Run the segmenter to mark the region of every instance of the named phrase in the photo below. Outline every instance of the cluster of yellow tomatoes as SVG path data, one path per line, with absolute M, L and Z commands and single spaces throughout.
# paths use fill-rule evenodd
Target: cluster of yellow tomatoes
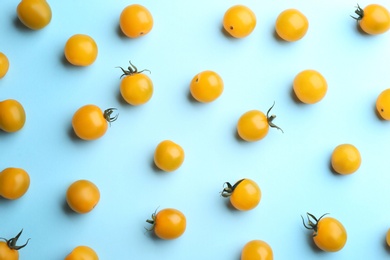
M 102 111 L 97 105 L 88 104 L 75 111 L 72 121 L 73 132 L 81 139 L 89 141 L 100 138 L 106 133 L 108 126 L 118 118 L 117 108 L 108 108 Z M 347 233 L 343 225 L 337 219 L 323 215 L 318 218 L 307 212 L 307 221 L 302 217 L 304 227 L 313 231 L 313 239 L 316 245 L 324 251 L 333 252 L 341 250 L 347 242 Z M 153 95 L 153 83 L 147 74 L 148 69 L 140 70 L 130 62 L 128 68 L 118 67 L 122 71 L 120 92 L 124 100 L 131 105 L 138 106 L 147 103 Z M 247 111 L 237 121 L 237 132 L 239 137 L 248 142 L 259 141 L 267 135 L 270 127 L 284 131 L 273 122 L 276 116 L 270 113 L 273 106 L 265 113 L 258 110 Z M 255 181 L 243 178 L 233 184 L 226 182 L 221 193 L 222 197 L 229 198 L 232 206 L 238 210 L 245 211 L 255 208 L 261 201 L 261 189 Z M 317 71 L 308 69 L 298 73 L 293 82 L 293 91 L 300 101 L 307 104 L 313 104 L 321 101 L 327 93 L 327 80 Z M 147 222 L 151 224 L 151 229 L 160 239 L 176 239 L 186 231 L 186 216 L 180 211 L 171 207 L 154 212 Z M 153 17 L 147 8 L 138 4 L 133 4 L 124 8 L 119 18 L 119 25 L 125 36 L 132 38 L 142 37 L 153 29 Z M 100 200 L 100 192 L 95 184 L 87 180 L 77 180 L 67 188 L 66 200 L 70 208 L 77 213 L 84 214 L 93 210 Z M 83 34 L 76 34 L 69 38 L 64 47 L 64 54 L 68 62 L 75 66 L 88 66 L 94 63 L 98 54 L 98 47 L 93 38 Z M 193 77 L 190 83 L 190 92 L 194 99 L 203 103 L 214 102 L 224 91 L 224 81 L 215 71 L 202 71 Z M 309 20 L 297 9 L 289 9 L 280 13 L 275 22 L 275 31 L 281 39 L 290 42 L 297 41 L 304 37 L 309 27 Z M 242 5 L 234 5 L 226 11 L 222 21 L 224 29 L 233 37 L 242 38 L 250 35 L 256 25 L 256 16 L 250 8 Z M 50 23 L 52 14 L 49 4 L 44 0 L 22 0 L 17 8 L 17 15 L 23 24 L 33 30 L 42 29 Z M 357 16 L 352 18 L 357 20 L 362 30 L 371 35 L 384 33 L 390 29 L 390 13 L 382 6 L 374 4 L 362 8 L 358 6 L 355 12 Z M 18 168 L 7 168 L 0 172 L 0 196 L 12 200 L 22 197 L 28 190 L 31 179 L 25 170 Z M 177 170 L 184 162 L 185 152 L 180 145 L 170 140 L 164 140 L 157 145 L 154 155 L 154 163 L 161 170 L 168 172 Z M 332 153 L 331 165 L 338 174 L 352 174 L 359 169 L 361 162 L 359 150 L 353 144 L 339 144 Z M 0 130 L 10 133 L 19 131 L 25 124 L 26 114 L 22 105 L 17 100 L 9 99 L 0 102 Z M 241 260 L 273 259 L 273 250 L 264 240 L 249 241 L 242 249 Z M 0 260 L 11 260 L 18 259 L 18 250 L 26 245 L 18 246 L 16 243 L 21 233 L 13 238 L 0 242 Z M 376 106 L 378 114 L 385 120 L 390 120 L 390 88 L 378 95 Z M 77 247 L 65 257 L 66 260 L 85 259 L 98 259 L 96 252 L 92 248 L 83 245 Z M 0 53 L 0 78 L 5 76 L 10 66 L 6 54 Z M 390 232 L 387 241 L 390 245 Z

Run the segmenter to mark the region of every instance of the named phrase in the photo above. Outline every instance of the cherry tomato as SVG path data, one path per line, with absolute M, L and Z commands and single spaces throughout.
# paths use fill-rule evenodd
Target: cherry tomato
M 207 70 L 199 73 L 193 78 L 190 84 L 190 91 L 192 95 L 197 101 L 205 103 L 214 101 L 216 99 L 222 94 L 224 88 L 224 84 L 222 78 L 215 72 Z
M 313 230 L 313 234 L 312 234 L 314 242 L 321 250 L 328 252 L 335 252 L 341 250 L 345 246 L 347 239 L 347 233 L 344 227 L 341 222 L 334 218 L 330 217 L 323 217 L 328 214 L 323 215 L 318 219 L 310 213 L 307 213 L 308 222 L 306 225 L 302 217 L 303 222 L 304 226 L 308 229 Z
M 136 67 L 130 62 L 130 67 L 129 65 L 128 70 L 124 70 L 123 68 L 119 67 L 123 72 L 121 77 L 126 76 L 122 80 L 120 86 L 120 91 L 123 98 L 126 102 L 132 105 L 136 106 L 144 104 L 148 102 L 151 98 L 153 94 L 153 83 L 151 79 L 147 75 L 142 73 L 147 70 L 138 71 Z
M 25 123 L 26 119 L 26 114 L 24 109 L 22 105 L 17 101 L 12 99 L 8 99 L 0 102 L 0 129 L 6 132 L 16 132 L 22 129 Z
M 248 179 L 243 179 L 236 182 L 233 186 L 228 182 L 225 183 L 226 186 L 220 194 L 224 197 L 229 197 L 231 203 L 233 207 L 239 210 L 244 211 L 250 210 L 256 207 L 259 203 L 261 199 L 261 191 L 257 183 L 252 180 Z
M 364 32 L 368 34 L 375 35 L 381 34 L 387 32 L 390 28 L 390 14 L 388 10 L 384 7 L 380 5 L 376 4 L 370 4 L 363 9 L 358 5 L 355 12 L 359 17 L 352 17 L 357 20 L 360 27 Z
M 141 5 L 137 4 L 133 4 L 124 8 L 120 16 L 119 24 L 122 31 L 127 37 L 133 38 L 137 38 L 143 36 L 147 34 L 152 30 L 153 26 L 153 19 L 152 15 L 149 10 L 145 7 Z
M 100 108 L 95 105 L 85 105 L 77 110 L 74 115 L 72 119 L 72 124 L 75 134 L 80 138 L 84 140 L 93 140 L 97 139 L 101 137 L 106 133 L 109 123 L 113 122 L 118 118 L 118 114 L 111 116 L 115 109 L 111 108 L 107 109 L 103 112 Z
M 87 180 L 78 180 L 71 184 L 68 188 L 66 195 L 66 199 L 69 206 L 72 210 L 78 213 L 83 214 L 87 213 L 93 210 L 98 203 L 100 199 L 100 192 L 97 186 L 93 183 Z
M 185 232 L 186 228 L 186 218 L 184 214 L 180 211 L 176 209 L 171 208 L 167 208 L 160 211 L 156 213 L 156 212 L 152 214 L 152 219 L 147 220 L 148 223 L 152 224 L 150 231 L 154 230 L 155 235 L 160 238 L 166 240 L 175 239 L 181 236 Z
M 9 68 L 9 61 L 7 57 L 4 53 L 0 52 L 0 79 L 4 77 L 7 73 Z
M 93 38 L 87 35 L 83 34 L 75 34 L 68 39 L 65 45 L 64 52 L 65 56 L 69 63 L 76 66 L 88 66 L 94 63 L 97 57 L 98 53 L 98 47 L 96 43 Z
M 241 254 L 241 260 L 273 260 L 273 252 L 271 247 L 265 241 L 259 240 L 252 240 L 247 243 L 243 248 Z
M 390 120 L 390 89 L 386 89 L 380 93 L 376 101 L 376 108 L 381 117 L 385 120 Z
M 331 158 L 331 163 L 333 168 L 337 173 L 345 175 L 346 174 L 351 174 L 358 170 L 361 164 L 361 156 L 359 150 L 354 146 L 350 144 L 341 144 L 336 147 L 333 151 Z
M 30 29 L 37 30 L 41 29 L 45 27 L 50 23 L 52 16 L 52 12 L 50 6 L 46 0 L 22 0 L 17 7 L 17 14 L 21 22 Z
M 0 196 L 1 196 L 7 199 L 14 200 L 19 198 L 23 196 L 27 191 L 30 185 L 30 178 L 28 173 L 24 170 L 20 168 L 5 168 L 0 174 Z
M 19 254 L 18 250 L 22 249 L 23 248 L 27 245 L 29 240 L 27 240 L 27 241 L 24 245 L 18 246 L 16 244 L 23 230 L 18 233 L 18 235 L 13 238 L 9 239 L 5 239 L 3 238 L 4 241 L 0 241 L 0 260 L 18 260 L 19 258 Z
M 164 171 L 169 172 L 171 172 L 177 169 L 181 166 L 184 161 L 185 155 L 184 151 L 182 147 L 176 143 L 170 140 L 164 140 L 158 144 L 155 150 L 154 157 L 154 161 L 157 167 Z
M 269 116 L 269 114 L 274 105 L 273 104 L 268 111 L 266 116 L 263 112 L 256 110 L 252 110 L 248 111 L 241 116 L 238 121 L 237 126 L 237 132 L 240 137 L 244 140 L 250 142 L 258 141 L 264 138 L 268 133 L 270 126 L 278 129 L 284 131 L 273 123 L 274 118 L 276 118 L 276 115 Z
M 323 99 L 326 94 L 327 90 L 327 83 L 325 79 L 318 71 L 312 70 L 305 70 L 297 74 L 293 82 L 293 89 L 298 99 L 302 102 L 308 104 L 313 104 L 318 102 Z
M 65 260 L 99 260 L 99 258 L 96 252 L 91 248 L 87 246 L 76 246 L 72 251 L 72 252 L 65 257 Z
M 390 230 L 389 228 L 386 234 L 386 243 L 390 248 Z
M 297 41 L 304 37 L 308 31 L 309 25 L 308 18 L 298 10 L 294 9 L 287 9 L 280 13 L 276 20 L 275 29 L 279 37 L 286 41 L 292 42 Z
M 236 5 L 229 8 L 225 13 L 223 19 L 223 26 L 226 31 L 232 36 L 236 38 L 243 38 L 251 34 L 254 29 L 256 25 L 256 17 L 253 11 L 249 8 L 245 6 L 241 5 Z

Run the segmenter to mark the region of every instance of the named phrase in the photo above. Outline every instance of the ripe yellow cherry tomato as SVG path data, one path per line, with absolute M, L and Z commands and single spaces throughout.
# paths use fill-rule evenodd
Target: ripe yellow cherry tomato
M 216 72 L 207 70 L 199 73 L 193 78 L 190 84 L 190 91 L 192 95 L 197 101 L 205 103 L 214 101 L 216 99 L 222 94 L 224 88 L 224 84 L 222 79 Z
M 390 120 L 390 89 L 386 89 L 380 93 L 376 101 L 376 107 L 377 111 L 381 117 L 385 120 Z
M 336 147 L 333 151 L 331 158 L 331 163 L 333 168 L 337 173 L 345 175 L 346 174 L 351 174 L 358 170 L 361 164 L 361 156 L 359 150 L 354 146 L 350 144 L 341 144 Z
M 241 260 L 273 260 L 273 253 L 272 249 L 269 245 L 269 244 L 264 241 L 260 240 L 252 240 L 247 243 L 243 248 L 241 254 Z
M 307 213 L 308 222 L 306 225 L 302 217 L 303 222 L 304 226 L 308 229 L 313 230 L 313 234 L 312 234 L 314 242 L 317 246 L 319 248 L 324 251 L 329 252 L 335 252 L 341 250 L 345 246 L 347 239 L 347 233 L 344 227 L 341 222 L 334 218 L 330 217 L 323 217 L 328 214 L 323 215 L 318 219 L 310 213 Z
M 253 11 L 249 8 L 245 6 L 241 5 L 236 5 L 229 8 L 225 13 L 223 19 L 223 26 L 226 31 L 232 36 L 236 38 L 243 38 L 249 35 L 254 29 L 256 25 L 256 17 Z
M 4 77 L 7 73 L 9 68 L 9 61 L 7 57 L 4 53 L 0 52 L 0 79 Z
M 355 11 L 358 17 L 352 17 L 357 20 L 361 29 L 367 34 L 376 35 L 381 34 L 387 32 L 390 28 L 390 14 L 388 10 L 384 7 L 380 5 L 376 4 L 371 4 L 362 9 L 359 5 Z
M 97 139 L 101 137 L 106 133 L 109 123 L 113 122 L 118 118 L 118 114 L 111 116 L 115 109 L 111 108 L 107 109 L 103 112 L 98 106 L 89 104 L 82 107 L 77 110 L 74 115 L 72 119 L 72 124 L 75 134 L 80 138 L 84 140 L 93 140 Z
M 167 208 L 159 211 L 152 214 L 152 219 L 147 220 L 148 223 L 152 224 L 150 231 L 154 230 L 155 235 L 160 238 L 166 240 L 175 239 L 181 236 L 185 232 L 186 228 L 186 218 L 184 214 L 180 211 L 176 209 L 171 208 Z
M 181 166 L 184 161 L 185 156 L 184 149 L 178 144 L 170 140 L 164 140 L 158 144 L 155 150 L 154 157 L 154 161 L 157 167 L 164 171 L 169 172 L 171 172 L 177 169 Z
M 220 194 L 224 197 L 229 197 L 231 203 L 233 207 L 239 210 L 244 211 L 250 210 L 256 207 L 259 203 L 261 199 L 261 191 L 257 183 L 252 180 L 248 179 L 243 179 L 232 185 L 228 182 L 225 183 L 226 186 Z
M 50 7 L 46 0 L 22 0 L 17 7 L 17 14 L 21 22 L 26 26 L 31 29 L 36 30 L 42 29 L 50 23 L 52 16 L 51 8 Z
M 293 89 L 298 99 L 302 102 L 308 104 L 313 104 L 318 102 L 323 99 L 326 94 L 328 88 L 327 83 L 325 79 L 318 71 L 312 70 L 305 70 L 297 74 L 293 82 Z
M 98 47 L 96 43 L 93 38 L 87 35 L 83 34 L 75 34 L 68 39 L 65 45 L 64 52 L 65 56 L 69 63 L 76 66 L 88 66 L 94 63 L 97 57 L 98 53 Z
M 389 228 L 386 234 L 386 243 L 390 248 L 390 230 Z
M 99 258 L 96 252 L 91 248 L 87 246 L 76 246 L 72 251 L 72 252 L 65 257 L 65 260 L 99 260 Z
M 1 238 L 5 241 L 0 241 L 0 260 L 19 260 L 19 255 L 18 250 L 22 249 L 23 248 L 27 245 L 29 240 L 23 245 L 20 246 L 16 245 L 17 242 L 23 230 L 21 230 L 15 237 L 10 239 L 7 239 Z
M 308 20 L 305 15 L 298 10 L 294 9 L 287 9 L 280 13 L 276 20 L 275 29 L 279 37 L 286 41 L 292 42 L 297 41 L 304 37 L 308 30 L 309 24 Z
M 243 114 L 239 119 L 237 125 L 237 132 L 240 137 L 244 140 L 250 142 L 258 141 L 264 138 L 268 133 L 270 126 L 278 129 L 283 132 L 283 130 L 274 124 L 273 121 L 276 117 L 276 115 L 269 115 L 270 112 L 274 105 L 274 103 L 268 111 L 266 116 L 263 112 L 256 110 L 251 110 Z
M 153 19 L 152 15 L 149 10 L 145 7 L 141 5 L 137 4 L 133 4 L 124 8 L 120 16 L 119 24 L 122 31 L 127 37 L 133 38 L 137 38 L 143 36 L 147 34 L 152 30 L 153 26 Z
M 70 208 L 74 211 L 78 213 L 83 214 L 87 213 L 93 210 L 98 203 L 100 199 L 100 192 L 97 186 L 93 183 L 87 180 L 78 180 L 71 184 L 68 188 L 66 195 L 66 200 Z
M 3 170 L 0 174 L 0 196 L 4 197 L 4 198 L 12 200 L 17 199 L 23 196 L 27 191 L 30 185 L 30 178 L 28 173 L 24 170 L 20 168 L 15 168 L 11 167 Z
M 119 67 L 123 72 L 121 77 L 126 76 L 122 80 L 120 86 L 120 91 L 123 98 L 126 102 L 132 105 L 136 106 L 144 104 L 148 102 L 151 98 L 153 94 L 153 83 L 151 79 L 147 75 L 142 73 L 147 70 L 138 71 L 136 67 L 130 62 L 130 67 L 129 65 L 128 70 L 124 70 L 123 68 Z
M 18 101 L 11 99 L 6 99 L 8 100 L 1 101 L 0 104 L 0 129 L 6 132 L 14 132 L 18 131 L 22 129 L 25 123 L 26 119 L 26 115 L 25 111 L 23 107 Z

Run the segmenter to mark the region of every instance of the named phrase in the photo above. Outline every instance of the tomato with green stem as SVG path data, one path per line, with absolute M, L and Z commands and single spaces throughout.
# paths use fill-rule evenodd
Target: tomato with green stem
M 99 258 L 97 254 L 91 247 L 85 246 L 76 246 L 65 258 L 65 260 L 99 260 Z
M 34 30 L 39 30 L 45 27 L 50 23 L 52 16 L 52 12 L 50 6 L 46 0 L 22 0 L 17 7 L 17 13 L 18 17 L 23 24 L 27 27 Z
M 26 114 L 24 108 L 20 102 L 16 100 L 12 99 L 6 99 L 8 100 L 1 101 L 0 104 L 0 129 L 6 132 L 12 133 L 21 130 L 25 124 L 26 118 Z
M 22 197 L 28 190 L 30 185 L 30 177 L 28 173 L 23 169 L 19 168 L 9 167 L 0 172 L 0 196 L 7 199 L 12 200 L 18 199 Z
M 228 182 L 224 183 L 225 187 L 221 193 L 221 195 L 226 198 L 230 198 L 230 202 L 234 208 L 239 209 L 237 210 L 245 211 L 253 209 L 260 203 L 262 193 L 260 188 L 256 182 L 250 179 L 241 179 L 233 185 Z
M 242 38 L 246 37 L 251 34 L 254 29 L 256 25 L 256 18 L 255 14 L 249 7 L 242 5 L 236 5 L 229 8 L 225 13 L 223 19 L 223 26 L 226 32 L 227 32 L 233 37 L 238 38 Z
M 154 231 L 156 236 L 162 239 L 168 240 L 175 239 L 183 235 L 186 229 L 186 218 L 184 214 L 180 211 L 176 209 L 170 208 L 165 209 L 161 210 L 152 214 L 151 219 L 145 221 L 153 226 L 147 231 Z
M 145 7 L 141 5 L 137 4 L 133 4 L 124 8 L 120 16 L 119 23 L 120 27 L 122 31 L 127 37 L 132 38 L 137 38 L 143 36 L 147 34 L 152 30 L 154 22 L 153 17 L 149 10 Z
M 4 53 L 0 52 L 0 79 L 4 77 L 7 73 L 9 69 L 9 62 L 8 58 Z
M 18 250 L 19 250 L 25 247 L 28 243 L 30 239 L 28 239 L 26 243 L 20 246 L 16 245 L 17 242 L 23 231 L 22 229 L 15 237 L 10 239 L 0 238 L 1 239 L 5 241 L 0 241 L 0 260 L 18 260 L 19 258 L 19 254 Z
M 371 35 L 375 35 L 382 34 L 386 32 L 390 29 L 390 12 L 384 7 L 378 4 L 369 4 L 364 9 L 357 5 L 357 10 L 356 8 L 355 12 L 358 17 L 350 16 L 357 21 L 361 29 L 366 33 Z
M 273 251 L 269 244 L 264 241 L 260 240 L 252 240 L 245 244 L 241 252 L 241 260 L 273 260 Z

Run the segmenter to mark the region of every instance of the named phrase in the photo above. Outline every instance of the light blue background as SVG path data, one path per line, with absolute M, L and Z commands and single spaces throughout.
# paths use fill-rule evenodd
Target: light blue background
M 150 34 L 138 39 L 127 39 L 119 32 L 118 21 L 122 8 L 135 2 L 121 0 L 113 1 L 49 1 L 53 14 L 52 22 L 41 31 L 31 31 L 19 23 L 15 12 L 18 1 L 2 0 L 0 4 L 0 49 L 10 60 L 10 71 L 0 82 L 0 100 L 11 98 L 19 100 L 25 107 L 27 119 L 24 129 L 14 134 L 0 133 L 0 168 L 20 167 L 30 172 L 31 187 L 24 197 L 15 201 L 0 199 L 0 237 L 12 237 L 24 228 L 20 243 L 31 237 L 29 245 L 20 251 L 20 260 L 63 259 L 76 245 L 88 245 L 95 249 L 101 259 L 238 259 L 243 245 L 254 238 L 266 241 L 273 247 L 275 259 L 388 259 L 390 254 L 384 243 L 385 234 L 390 225 L 390 193 L 389 184 L 390 124 L 379 119 L 374 108 L 377 95 L 390 86 L 389 59 L 390 33 L 377 36 L 367 36 L 358 31 L 354 20 L 355 0 L 297 1 L 181 1 L 138 1 L 152 12 L 155 24 Z M 342 251 L 335 253 L 322 253 L 311 244 L 310 232 L 302 227 L 301 216 L 308 211 L 318 216 L 328 212 L 343 223 L 348 233 L 348 242 Z M 117 107 L 120 114 L 103 138 L 90 142 L 79 141 L 72 135 L 71 118 L 77 109 L 90 102 L 103 108 Z M 119 95 L 120 71 L 116 66 L 127 66 L 129 59 L 140 69 L 150 69 L 155 89 L 152 99 L 145 106 L 133 107 L 124 103 Z M 271 129 L 267 137 L 257 143 L 246 143 L 236 138 L 235 127 L 239 116 L 250 109 L 267 110 L 275 100 L 275 123 L 284 129 L 284 133 Z M 174 241 L 162 241 L 145 233 L 146 220 L 158 208 L 175 207 L 187 215 L 187 230 L 183 236 Z M 225 181 L 234 182 L 242 178 L 253 178 L 262 189 L 263 196 L 259 206 L 252 211 L 240 212 L 231 209 L 219 193 Z M 324 75 L 330 85 L 326 97 L 316 105 L 305 105 L 296 101 L 292 94 L 292 79 L 303 69 L 316 69 Z M 101 199 L 97 207 L 87 215 L 73 214 L 65 204 L 65 193 L 68 186 L 77 179 L 90 179 L 100 188 Z M 62 57 L 65 41 L 75 33 L 88 34 L 94 38 L 99 48 L 98 58 L 92 66 L 84 68 L 70 66 Z M 281 42 L 274 35 L 274 21 L 281 11 L 292 7 L 301 10 L 310 21 L 309 31 L 303 39 L 294 43 Z M 242 39 L 229 38 L 221 29 L 224 12 L 234 4 L 246 4 L 257 15 L 257 26 L 249 37 Z M 220 74 L 225 84 L 224 94 L 213 103 L 201 104 L 189 98 L 189 84 L 193 76 L 204 70 L 213 70 Z M 170 173 L 159 172 L 153 165 L 153 152 L 157 144 L 164 139 L 170 139 L 182 145 L 186 153 L 185 162 L 178 171 Z M 332 150 L 340 143 L 352 143 L 361 151 L 362 166 L 354 175 L 342 176 L 332 173 L 329 162 Z M 388 0 L 375 1 L 389 8 Z M 362 8 L 372 2 L 360 1 Z

